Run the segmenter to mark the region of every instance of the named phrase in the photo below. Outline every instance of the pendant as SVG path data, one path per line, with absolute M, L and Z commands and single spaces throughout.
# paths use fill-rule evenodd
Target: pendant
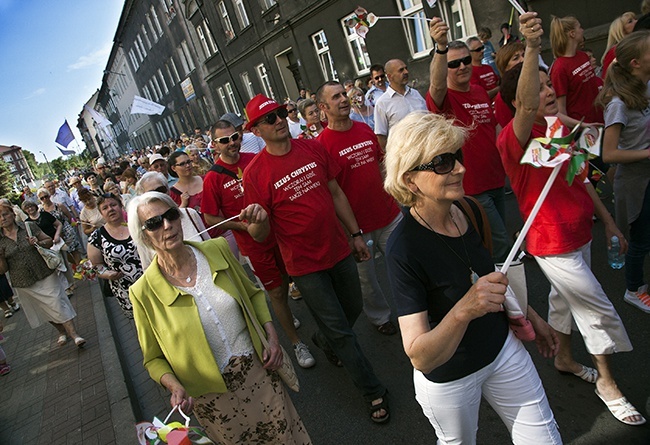
M 187 282 L 185 283 L 190 283 L 191 281 L 191 276 L 188 276 L 185 281 Z M 478 280 L 478 277 L 477 278 Z
M 479 278 L 478 274 L 476 274 L 470 266 L 470 280 L 472 284 L 472 285 L 476 283 L 477 282 Z

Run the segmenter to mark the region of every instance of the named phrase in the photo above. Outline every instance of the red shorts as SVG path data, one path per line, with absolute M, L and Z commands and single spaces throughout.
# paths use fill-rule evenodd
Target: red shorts
M 282 277 L 287 275 L 286 267 L 282 258 L 277 242 L 272 248 L 264 251 L 257 251 L 249 252 L 248 258 L 254 273 L 258 278 L 266 291 L 279 287 L 283 281 Z

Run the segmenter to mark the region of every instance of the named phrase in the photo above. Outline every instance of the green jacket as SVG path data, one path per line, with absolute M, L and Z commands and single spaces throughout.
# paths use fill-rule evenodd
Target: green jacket
M 194 298 L 171 285 L 162 274 L 155 258 L 141 277 L 129 290 L 139 342 L 144 356 L 144 366 L 155 381 L 159 382 L 164 373 L 173 373 L 185 388 L 190 396 L 195 397 L 208 393 L 225 393 L 227 389 L 205 335 Z M 254 348 L 261 360 L 263 348 L 259 337 L 242 305 L 246 304 L 256 316 L 262 326 L 271 319 L 264 292 L 254 286 L 239 263 L 231 253 L 227 243 L 222 237 L 202 242 L 185 242 L 201 251 L 208 259 L 213 275 L 214 283 L 236 299 L 242 310 Z

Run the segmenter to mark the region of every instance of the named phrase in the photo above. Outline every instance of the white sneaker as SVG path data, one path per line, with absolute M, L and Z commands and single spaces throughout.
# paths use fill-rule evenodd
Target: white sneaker
M 293 322 L 295 329 L 296 329 L 300 328 L 301 324 L 301 323 L 294 315 L 293 317 Z
M 626 290 L 624 297 L 624 301 L 636 307 L 642 311 L 650 314 L 650 296 L 648 293 L 648 285 L 646 284 L 640 287 L 635 292 Z
M 303 342 L 299 341 L 298 343 L 294 345 L 294 351 L 298 364 L 303 368 L 308 368 L 313 367 L 316 363 L 315 359 L 310 352 L 308 348 Z

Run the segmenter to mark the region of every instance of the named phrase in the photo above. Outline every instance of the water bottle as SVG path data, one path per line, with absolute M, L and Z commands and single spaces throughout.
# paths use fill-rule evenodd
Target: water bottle
M 617 270 L 622 268 L 625 264 L 625 255 L 619 253 L 620 249 L 620 244 L 619 240 L 617 236 L 612 236 L 611 241 L 611 247 L 608 251 L 608 262 L 611 268 Z

